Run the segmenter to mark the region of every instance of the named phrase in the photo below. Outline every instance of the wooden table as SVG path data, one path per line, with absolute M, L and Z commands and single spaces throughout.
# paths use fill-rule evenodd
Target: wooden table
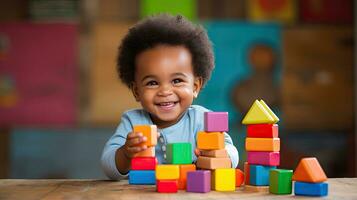
M 193 199 L 207 200 L 234 199 L 236 200 L 241 199 L 284 199 L 288 198 L 311 199 L 311 197 L 299 197 L 292 195 L 274 195 L 266 193 L 260 193 L 244 192 L 243 188 L 239 188 L 234 192 L 219 192 L 213 191 L 204 194 L 196 193 L 189 193 L 184 191 L 180 191 L 175 194 L 163 194 L 155 192 L 155 186 L 142 186 L 128 185 L 127 180 L 119 181 L 91 180 L 32 180 L 10 179 L 0 179 L 0 200 L 9 199 L 13 200 L 18 199 L 25 199 L 29 200 L 36 199 L 49 199 L 53 200 L 60 199 L 118 199 L 127 200 L 138 199 L 142 200 Z M 357 199 L 357 178 L 340 178 L 336 179 L 329 179 L 329 194 L 325 199 Z

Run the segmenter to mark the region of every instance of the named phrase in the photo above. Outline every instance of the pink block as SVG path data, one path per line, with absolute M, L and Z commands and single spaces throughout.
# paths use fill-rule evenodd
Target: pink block
M 205 131 L 208 132 L 226 132 L 229 130 L 228 125 L 228 112 L 205 112 L 204 115 L 204 121 Z
M 249 164 L 263 165 L 270 166 L 278 166 L 280 163 L 280 152 L 257 152 L 249 151 L 251 152 L 247 152 L 247 160 Z

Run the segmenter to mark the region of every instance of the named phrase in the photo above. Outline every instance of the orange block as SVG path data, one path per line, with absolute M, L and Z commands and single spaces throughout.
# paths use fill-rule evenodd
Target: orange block
M 246 138 L 245 147 L 246 147 L 246 151 L 276 151 L 274 152 L 280 151 L 280 138 L 248 138 L 250 137 Z
M 199 131 L 197 135 L 197 148 L 201 150 L 213 150 L 224 149 L 225 145 L 224 140 L 224 134 L 221 132 L 209 132 Z
M 226 149 L 220 149 L 218 150 L 202 150 L 201 153 L 202 156 L 211 157 L 229 157 L 228 153 L 227 153 Z
M 148 147 L 146 150 L 139 152 L 134 155 L 134 157 L 155 157 L 155 147 Z
M 310 158 L 305 158 L 301 159 L 293 175 L 292 179 L 293 181 L 308 182 L 316 183 L 323 182 L 327 180 L 327 177 L 323 170 L 318 161 L 315 157 L 308 157 Z
M 240 187 L 244 181 L 244 173 L 239 169 L 235 169 L 236 179 L 236 187 Z
M 210 169 L 227 168 L 231 168 L 231 162 L 230 158 L 218 158 L 210 157 L 198 156 L 196 164 L 197 168 L 204 169 Z
M 157 139 L 158 135 L 157 133 L 157 129 L 156 125 L 135 125 L 133 131 L 136 132 L 140 132 L 145 136 L 147 137 L 147 141 L 140 143 L 140 145 L 146 145 L 148 147 L 155 146 L 157 143 Z
M 196 170 L 196 165 L 192 164 L 187 164 L 189 165 L 181 165 L 179 166 L 180 170 L 180 176 L 178 182 L 178 189 L 183 190 L 187 189 L 186 188 L 187 176 L 187 172 L 194 171 Z
M 248 162 L 245 162 L 244 165 L 244 171 L 245 175 L 244 182 L 245 185 L 249 185 L 250 183 L 250 167 Z

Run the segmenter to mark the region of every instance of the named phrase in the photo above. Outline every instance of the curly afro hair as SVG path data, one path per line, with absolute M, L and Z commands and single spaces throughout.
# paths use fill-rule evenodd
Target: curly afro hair
M 154 47 L 158 45 L 170 45 L 177 46 L 181 45 L 185 47 L 191 52 L 194 75 L 203 79 L 203 87 L 210 78 L 214 65 L 214 56 L 212 50 L 212 46 L 209 40 L 206 32 L 202 26 L 197 26 L 193 24 L 180 15 L 174 16 L 166 14 L 161 14 L 155 16 L 149 17 L 130 28 L 128 34 L 123 39 L 119 48 L 119 51 L 117 59 L 117 71 L 122 82 L 130 88 L 135 79 L 135 60 L 137 55 L 146 50 Z

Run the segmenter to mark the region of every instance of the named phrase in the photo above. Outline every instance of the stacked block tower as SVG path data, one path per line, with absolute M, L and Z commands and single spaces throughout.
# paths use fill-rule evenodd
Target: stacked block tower
M 186 185 L 187 173 L 191 171 L 196 171 L 196 166 L 192 162 L 192 147 L 191 143 L 168 143 L 166 149 L 166 160 L 167 164 L 157 165 L 156 168 L 156 180 L 157 191 L 161 193 L 177 193 L 178 189 L 182 189 L 182 190 L 186 189 Z
M 235 191 L 236 183 L 236 170 L 231 168 L 231 161 L 225 148 L 225 143 L 224 132 L 228 131 L 228 112 L 206 112 L 204 115 L 204 131 L 199 131 L 197 134 L 197 148 L 201 151 L 201 155 L 197 159 L 196 167 L 202 169 L 195 172 L 189 172 L 188 175 L 187 191 L 192 192 L 208 192 L 212 189 L 218 191 Z M 201 187 L 192 187 L 195 185 L 199 185 Z
M 142 185 L 155 185 L 155 169 L 157 164 L 157 160 L 155 156 L 155 146 L 157 143 L 157 136 L 158 138 L 157 127 L 154 125 L 136 125 L 133 129 L 134 132 L 140 132 L 147 137 L 146 141 L 139 144 L 137 146 L 147 145 L 148 149 L 139 153 L 135 154 L 131 161 L 131 169 L 129 172 L 129 184 Z
M 303 158 L 299 163 L 296 169 L 292 178 L 295 181 L 294 186 L 294 191 L 295 195 L 312 196 L 324 196 L 328 195 L 328 185 L 325 181 L 327 180 L 327 177 L 324 172 L 317 159 L 313 157 L 309 157 L 311 158 Z
M 247 153 L 247 161 L 244 165 L 245 175 L 245 189 L 253 191 L 268 191 L 269 187 L 269 176 L 270 170 L 275 169 L 280 163 L 280 140 L 278 136 L 278 127 L 277 123 L 279 119 L 263 100 L 255 100 L 249 111 L 247 113 L 242 122 L 245 125 L 247 125 L 247 136 L 245 146 Z

